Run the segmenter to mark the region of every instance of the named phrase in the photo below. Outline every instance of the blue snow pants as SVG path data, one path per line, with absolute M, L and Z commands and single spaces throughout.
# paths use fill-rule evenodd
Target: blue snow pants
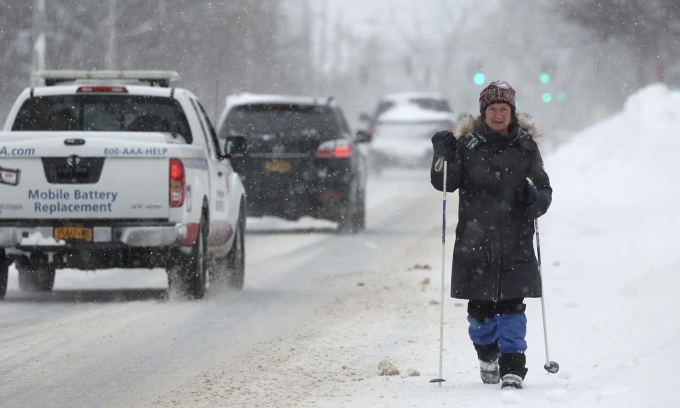
M 498 347 L 501 353 L 522 353 L 528 348 L 525 340 L 527 320 L 524 312 L 526 308 L 522 297 L 498 302 L 470 300 L 468 306 L 469 335 L 473 343 L 480 345 L 489 345 L 498 340 Z

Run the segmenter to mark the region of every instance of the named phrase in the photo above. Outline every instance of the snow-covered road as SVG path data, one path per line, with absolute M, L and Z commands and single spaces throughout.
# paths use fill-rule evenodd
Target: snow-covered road
M 212 286 L 203 301 L 188 301 L 166 293 L 166 276 L 163 270 L 101 271 L 94 273 L 58 270 L 54 293 L 34 295 L 19 292 L 12 268 L 8 294 L 0 309 L 0 406 L 16 407 L 247 406 L 316 406 L 323 400 L 342 405 L 348 383 L 377 376 L 377 365 L 397 347 L 405 347 L 428 336 L 435 352 L 439 334 L 437 325 L 439 286 L 427 282 L 439 276 L 439 268 L 426 264 L 440 248 L 441 194 L 431 188 L 427 171 L 393 171 L 369 182 L 367 231 L 358 235 L 337 234 L 333 223 L 307 219 L 294 223 L 273 219 L 248 219 L 246 288 L 240 293 Z

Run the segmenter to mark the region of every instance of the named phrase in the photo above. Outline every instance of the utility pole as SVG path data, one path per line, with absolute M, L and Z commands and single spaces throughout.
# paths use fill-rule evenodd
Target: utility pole
M 320 74 L 318 82 L 322 84 L 322 88 L 326 86 L 327 74 L 325 70 L 328 58 L 328 40 L 327 42 L 328 25 L 329 1 L 326 0 L 323 5 L 320 11 L 319 24 L 319 33 L 317 43 L 317 60 L 315 65 L 317 70 Z
M 33 39 L 34 37 L 33 48 L 31 58 L 31 76 L 30 80 L 31 86 L 38 86 L 40 81 L 33 76 L 36 71 L 45 69 L 46 57 L 45 59 L 46 47 L 46 8 L 45 0 L 35 0 L 33 10 Z
M 109 14 L 108 19 L 108 23 L 109 27 L 105 58 L 105 68 L 108 70 L 112 70 L 116 68 L 116 62 L 117 58 L 116 51 L 117 25 L 117 0 L 108 0 L 108 10 Z
M 336 17 L 334 34 L 333 39 L 333 55 L 332 76 L 331 80 L 335 82 L 339 73 L 342 69 L 342 49 L 344 40 L 343 35 L 343 14 L 342 9 L 338 11 L 338 16 Z

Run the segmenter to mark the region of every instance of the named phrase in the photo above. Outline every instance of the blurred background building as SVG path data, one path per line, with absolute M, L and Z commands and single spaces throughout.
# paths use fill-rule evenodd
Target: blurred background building
M 506 79 L 518 92 L 518 110 L 529 112 L 544 129 L 555 134 L 577 130 L 618 110 L 629 93 L 652 82 L 663 81 L 671 87 L 680 87 L 680 6 L 677 0 L 524 0 L 520 2 L 459 0 L 231 0 L 227 1 L 139 0 L 4 0 L 0 6 L 0 109 L 3 121 L 18 92 L 34 83 L 30 75 L 37 69 L 172 69 L 182 74 L 181 85 L 194 91 L 214 116 L 222 109 L 224 99 L 229 93 L 246 92 L 334 95 L 344 107 L 355 127 L 363 126 L 357 119 L 360 112 L 371 111 L 380 95 L 392 92 L 421 90 L 443 92 L 457 113 L 478 113 L 477 100 L 480 89 L 494 79 Z

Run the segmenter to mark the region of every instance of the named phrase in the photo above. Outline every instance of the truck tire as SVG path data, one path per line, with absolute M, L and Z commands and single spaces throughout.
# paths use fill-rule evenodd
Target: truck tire
M 8 273 L 10 264 L 8 260 L 6 259 L 3 253 L 0 257 L 0 299 L 4 299 L 7 290 L 8 280 Z
M 233 245 L 226 257 L 226 282 L 229 287 L 236 290 L 242 290 L 244 285 L 245 271 L 245 239 L 244 237 L 246 221 L 244 212 L 242 208 L 239 214 L 239 218 L 235 230 L 235 236 Z
M 25 258 L 16 262 L 16 266 L 18 273 L 18 281 L 20 289 L 27 292 L 48 292 L 52 290 L 54 285 L 55 279 L 56 269 L 53 265 L 49 263 L 45 257 L 34 256 L 32 259 Z
M 168 262 L 172 263 L 167 267 L 169 285 L 171 289 L 177 289 L 180 293 L 193 299 L 201 299 L 204 297 L 208 279 L 207 266 L 207 233 L 205 217 L 200 223 L 196 241 L 189 256 L 183 256 L 178 260 L 174 257 Z

